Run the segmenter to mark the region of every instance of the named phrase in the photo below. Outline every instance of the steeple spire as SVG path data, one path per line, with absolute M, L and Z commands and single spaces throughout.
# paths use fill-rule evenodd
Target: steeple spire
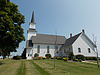
M 33 10 L 31 21 L 31 23 L 35 24 L 34 13 L 34 12 Z

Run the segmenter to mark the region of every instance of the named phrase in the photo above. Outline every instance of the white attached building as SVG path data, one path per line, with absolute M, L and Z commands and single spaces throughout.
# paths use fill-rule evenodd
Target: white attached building
M 34 58 L 35 53 L 37 53 L 40 55 L 38 56 L 45 57 L 46 54 L 51 54 L 52 57 L 57 56 L 68 56 L 71 51 L 74 55 L 83 55 L 87 57 L 94 57 L 96 56 L 95 49 L 96 46 L 95 45 L 86 35 L 83 29 L 82 32 L 74 36 L 71 35 L 73 34 L 70 35 L 71 37 L 67 39 L 63 36 L 54 35 L 42 34 L 37 33 L 36 29 L 36 25 L 34 19 L 34 13 L 33 11 L 32 17 L 29 28 L 28 33 L 28 38 L 26 42 L 26 58 L 28 59 L 32 59 L 33 56 Z
M 76 35 L 72 36 L 72 34 L 70 34 L 70 38 L 68 38 L 65 42 L 65 43 L 62 47 L 61 52 L 60 50 L 60 54 L 64 56 L 68 56 L 70 52 L 71 53 L 72 51 L 73 55 L 84 55 L 86 57 L 96 57 L 96 50 L 95 52 L 96 45 L 89 39 L 85 33 L 85 32 L 83 29 L 82 32 Z

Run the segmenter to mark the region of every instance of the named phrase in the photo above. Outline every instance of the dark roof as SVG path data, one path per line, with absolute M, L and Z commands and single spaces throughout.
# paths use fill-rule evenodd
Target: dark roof
M 80 33 L 76 35 L 71 37 L 72 38 L 69 38 L 66 40 L 64 45 L 68 46 L 72 45 L 75 41 L 80 35 L 82 33 Z
M 37 34 L 36 36 L 32 36 L 32 43 L 37 43 L 37 44 L 55 44 L 55 41 L 56 41 L 56 44 L 64 44 L 66 39 L 64 36 L 58 36 L 58 35 L 56 36 L 56 35 L 48 35 L 48 34 Z M 57 40 L 57 41 L 56 41 Z

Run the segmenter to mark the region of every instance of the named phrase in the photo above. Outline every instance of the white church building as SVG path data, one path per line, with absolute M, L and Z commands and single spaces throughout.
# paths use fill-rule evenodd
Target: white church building
M 72 36 L 72 34 L 70 34 L 70 38 L 66 39 L 65 36 L 53 35 L 45 34 L 41 34 L 37 32 L 36 28 L 36 24 L 34 18 L 34 11 L 32 14 L 32 18 L 30 24 L 29 23 L 29 28 L 27 32 L 28 32 L 28 37 L 26 43 L 26 59 L 32 59 L 36 53 L 41 57 L 45 57 L 46 54 L 51 54 L 52 57 L 59 56 L 63 57 L 64 56 L 69 56 L 67 55 L 71 52 L 75 55 L 83 55 L 87 57 L 96 57 L 95 49 L 96 47 L 94 43 L 89 39 L 85 33 L 85 32 L 83 29 L 79 34 Z

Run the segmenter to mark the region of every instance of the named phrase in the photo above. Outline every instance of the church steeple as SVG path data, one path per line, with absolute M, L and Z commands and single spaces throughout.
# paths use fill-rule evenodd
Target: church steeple
M 35 24 L 34 12 L 33 10 L 31 21 L 31 23 Z
M 36 22 L 35 24 L 34 12 L 33 10 L 32 15 L 31 22 L 30 23 L 30 27 L 28 28 L 32 29 L 36 29 L 35 26 Z
M 34 16 L 34 12 L 33 10 L 31 21 L 29 25 L 28 36 L 28 40 L 31 40 L 32 36 L 36 36 L 37 31 L 36 30 L 36 26 Z

